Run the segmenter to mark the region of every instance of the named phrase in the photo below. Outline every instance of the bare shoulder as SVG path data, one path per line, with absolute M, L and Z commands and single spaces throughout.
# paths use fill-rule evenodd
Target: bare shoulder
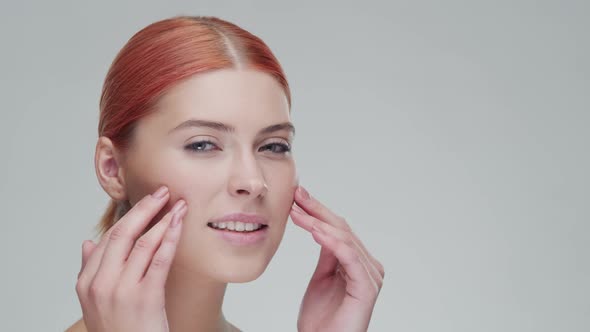
M 232 324 L 230 324 L 230 328 L 232 329 L 231 332 L 244 332 Z
M 81 318 L 72 325 L 67 329 L 66 328 L 65 332 L 87 332 L 87 330 L 83 319 Z
M 87 330 L 83 319 L 81 318 L 68 328 L 64 331 L 67 332 L 87 332 Z M 230 323 L 231 329 L 232 327 L 232 332 L 242 332 L 242 330 L 241 330 L 234 325 Z

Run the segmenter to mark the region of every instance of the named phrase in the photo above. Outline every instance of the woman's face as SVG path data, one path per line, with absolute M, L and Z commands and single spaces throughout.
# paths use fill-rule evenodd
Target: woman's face
M 260 71 L 250 70 L 224 69 L 198 74 L 170 89 L 159 101 L 155 112 L 138 121 L 132 146 L 127 152 L 122 169 L 129 202 L 133 205 L 144 196 L 153 192 L 161 185 L 168 185 L 171 194 L 170 200 L 154 221 L 159 220 L 180 197 L 187 202 L 188 210 L 183 222 L 183 230 L 173 267 L 204 275 L 223 282 L 243 282 L 255 279 L 262 273 L 275 253 L 283 236 L 298 180 L 294 160 L 289 150 L 293 137 L 290 125 L 289 106 L 283 90 L 273 77 Z M 255 214 L 269 222 L 263 240 L 248 245 L 231 243 L 220 236 L 221 232 L 208 226 L 209 221 L 232 213 Z

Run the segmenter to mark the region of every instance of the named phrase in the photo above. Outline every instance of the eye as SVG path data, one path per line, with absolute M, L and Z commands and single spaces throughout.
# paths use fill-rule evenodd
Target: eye
M 207 147 L 213 147 L 213 150 L 218 146 L 216 145 L 212 141 L 206 140 L 200 140 L 202 141 L 197 141 L 189 144 L 185 146 L 185 149 L 189 150 L 192 152 L 204 152 L 211 151 L 212 149 L 207 149 Z
M 259 150 L 262 151 L 270 150 L 272 153 L 281 154 L 285 154 L 290 151 L 291 151 L 291 149 L 290 145 L 283 143 L 271 143 L 261 147 Z

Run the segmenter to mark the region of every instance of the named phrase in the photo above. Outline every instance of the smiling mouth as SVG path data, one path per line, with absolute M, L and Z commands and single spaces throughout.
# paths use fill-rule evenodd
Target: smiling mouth
M 207 226 L 216 230 L 232 232 L 241 233 L 251 233 L 263 230 L 269 227 L 267 225 L 255 223 L 247 223 L 235 221 L 227 221 L 225 222 L 218 222 L 208 223 Z

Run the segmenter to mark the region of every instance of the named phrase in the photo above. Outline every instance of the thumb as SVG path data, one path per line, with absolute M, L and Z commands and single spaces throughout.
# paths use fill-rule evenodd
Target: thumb
M 316 268 L 312 277 L 312 279 L 322 279 L 329 276 L 333 275 L 335 272 L 338 264 L 338 260 L 336 256 L 326 247 L 322 247 L 320 253 L 319 259 Z

